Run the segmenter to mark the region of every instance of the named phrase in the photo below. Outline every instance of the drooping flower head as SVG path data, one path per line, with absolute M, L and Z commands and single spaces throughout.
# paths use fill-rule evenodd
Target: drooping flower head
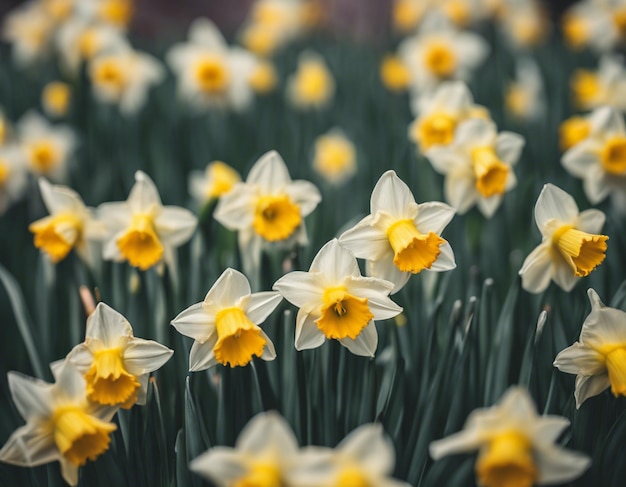
M 389 319 L 399 314 L 403 309 L 387 297 L 393 288 L 393 283 L 370 277 L 362 277 L 355 257 L 350 251 L 343 247 L 334 239 L 323 246 L 314 259 L 308 272 L 297 271 L 286 274 L 274 284 L 273 289 L 278 291 L 290 302 L 299 308 L 296 320 L 295 347 L 299 350 L 314 348 L 322 345 L 326 339 L 336 339 L 353 353 L 366 356 L 374 356 L 378 341 L 374 320 Z
M 565 417 L 547 415 L 539 416 L 527 391 L 519 387 L 512 387 L 504 395 L 497 404 L 489 408 L 476 409 L 469 416 L 462 431 L 430 444 L 430 453 L 435 461 L 450 454 L 463 453 L 479 450 L 478 458 L 475 465 L 475 470 L 478 484 L 485 487 L 514 486 L 519 487 L 567 482 L 580 476 L 590 465 L 590 459 L 585 455 L 565 450 L 554 443 L 569 423 Z
M 197 218 L 187 209 L 171 206 L 163 206 L 157 189 L 152 180 L 143 171 L 137 171 L 135 175 L 135 184 L 125 202 L 105 203 L 99 206 L 97 210 L 99 218 L 107 228 L 108 235 L 104 246 L 104 258 L 116 261 L 128 261 L 130 265 L 145 270 L 163 261 L 174 271 L 176 264 L 175 248 L 189 240 L 197 225 Z
M 394 284 L 393 294 L 399 291 L 406 283 L 411 275 L 425 270 L 438 271 L 450 270 L 456 267 L 452 250 L 448 242 L 439 236 L 454 215 L 454 209 L 444 203 L 432 202 L 417 204 L 408 186 L 391 170 L 383 174 L 372 191 L 370 206 L 370 214 L 340 236 L 339 242 L 353 252 L 356 257 L 366 259 L 366 269 L 368 275 L 389 281 Z
M 224 271 L 208 292 L 203 302 L 195 304 L 180 313 L 171 323 L 180 333 L 195 340 L 190 352 L 189 362 L 189 371 L 204 370 L 219 363 L 230 367 L 245 366 L 256 356 L 266 360 L 273 360 L 276 356 L 273 343 L 259 326 L 279 304 L 282 299 L 280 293 L 271 291 L 252 293 L 249 282 L 243 274 L 231 268 Z
M 604 261 L 608 236 L 596 234 L 601 230 L 605 220 L 604 213 L 596 209 L 590 209 L 579 213 L 578 207 L 572 196 L 552 184 L 546 184 L 539 195 L 535 208 L 535 219 L 542 236 L 542 243 L 531 252 L 525 260 L 519 273 L 522 279 L 522 287 L 530 293 L 539 293 L 544 291 L 553 279 L 564 291 L 570 291 L 581 277 L 587 276 Z

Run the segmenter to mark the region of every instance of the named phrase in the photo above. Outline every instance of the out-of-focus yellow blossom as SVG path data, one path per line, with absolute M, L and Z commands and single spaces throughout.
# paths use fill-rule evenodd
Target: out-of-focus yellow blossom
M 264 322 L 282 300 L 280 293 L 272 291 L 252 293 L 249 282 L 243 274 L 230 268 L 224 271 L 208 292 L 203 302 L 195 304 L 180 313 L 171 323 L 180 333 L 195 340 L 190 351 L 189 364 L 189 371 L 204 370 L 219 363 L 225 366 L 236 367 L 247 365 L 255 356 L 266 360 L 274 360 L 276 355 L 273 343 L 259 325 Z
M 542 243 L 531 252 L 525 260 L 519 273 L 522 279 L 522 286 L 527 292 L 540 293 L 546 289 L 552 280 L 565 291 L 570 291 L 581 277 L 587 276 L 604 261 L 608 237 L 598 234 L 605 221 L 604 213 L 596 209 L 590 209 L 579 213 L 578 207 L 572 196 L 552 184 L 545 184 L 535 206 L 535 219 L 542 236 Z
M 79 0 L 76 6 L 79 16 L 97 23 L 101 23 L 106 24 L 120 31 L 126 31 L 132 19 L 134 11 L 134 0 Z
M 167 362 L 173 353 L 170 349 L 154 341 L 134 338 L 132 327 L 125 317 L 104 303 L 99 302 L 93 313 L 88 316 L 86 328 L 85 341 L 75 347 L 66 358 L 85 378 L 87 398 L 94 403 L 111 406 L 117 406 L 128 409 L 135 404 L 145 404 L 149 377 L 150 372 L 157 370 Z
M 104 258 L 116 261 L 128 261 L 130 265 L 145 270 L 162 262 L 166 263 L 173 273 L 176 269 L 176 257 L 175 248 L 189 240 L 197 225 L 197 218 L 187 209 L 171 206 L 163 206 L 157 189 L 151 179 L 141 171 L 135 173 L 135 184 L 131 190 L 128 198 L 125 202 L 105 203 L 99 206 L 97 210 L 100 219 L 106 227 L 108 234 L 104 249 Z
M 384 57 L 381 66 L 380 73 L 381 79 L 386 88 L 394 92 L 403 92 L 407 90 L 411 83 L 411 73 L 399 57 L 392 55 L 388 55 Z
M 68 187 L 57 185 L 52 185 L 41 177 L 39 183 L 42 199 L 50 215 L 30 224 L 29 229 L 34 235 L 34 245 L 47 255 L 52 262 L 56 263 L 64 259 L 72 249 L 75 249 L 83 261 L 93 266 L 99 256 L 93 246 L 94 243 L 105 237 L 104 228 L 94 217 L 92 210 L 86 207 L 78 194 Z
M 560 147 L 563 152 L 569 149 L 588 137 L 591 131 L 591 126 L 587 117 L 581 116 L 573 116 L 562 122 L 559 128 L 559 141 Z
M 608 52 L 622 44 L 626 39 L 626 3 L 622 0 L 583 0 L 574 4 L 566 11 L 562 25 L 565 39 L 569 46 L 574 49 L 578 49 L 588 46 L 597 52 Z
M 26 2 L 8 13 L 3 21 L 2 30 L 2 39 L 11 44 L 13 58 L 17 65 L 21 67 L 32 66 L 48 54 L 51 50 L 51 41 L 55 26 L 54 18 L 47 13 L 40 2 Z
M 319 55 L 310 51 L 306 51 L 299 56 L 297 71 L 288 79 L 287 90 L 287 95 L 290 102 L 295 106 L 302 109 L 311 108 L 321 108 L 325 106 L 330 102 L 334 95 L 335 87 L 335 81 L 323 58 Z
M 391 170 L 383 174 L 372 191 L 370 206 L 371 213 L 340 236 L 339 242 L 353 252 L 356 257 L 366 259 L 366 275 L 390 281 L 395 285 L 391 294 L 397 293 L 408 281 L 411 275 L 427 270 L 437 272 L 449 270 L 456 267 L 452 248 L 446 240 L 440 237 L 441 233 L 454 216 L 455 210 L 444 203 L 432 202 L 417 204 L 408 186 Z
M 76 4 L 78 0 L 42 0 L 43 7 L 48 14 L 58 23 L 63 22 L 70 18 L 74 11 Z
M 330 183 L 335 185 L 339 185 L 345 182 L 355 174 L 357 169 L 356 158 L 356 150 L 353 143 L 347 138 L 343 132 L 338 129 L 334 129 L 323 135 L 318 137 L 314 144 L 313 166 L 314 170 Z
M 575 6 L 579 8 L 577 9 L 572 8 L 563 15 L 561 25 L 564 39 L 568 47 L 574 50 L 580 50 L 588 45 L 593 33 L 588 21 L 588 18 L 583 11 L 580 11 L 580 6 L 590 6 L 584 2 L 580 2 Z
M 267 94 L 274 91 L 278 82 L 278 76 L 274 64 L 268 60 L 259 59 L 259 60 L 250 76 L 249 81 L 250 85 L 255 92 L 259 94 Z
M 594 111 L 589 117 L 589 133 L 586 137 L 568 150 L 562 157 L 562 164 L 568 172 L 574 176 L 583 180 L 583 187 L 586 195 L 590 202 L 595 205 L 611 195 L 616 205 L 622 209 L 626 209 L 626 130 L 622 114 L 609 107 L 602 107 Z
M 518 48 L 525 49 L 535 46 L 543 42 L 550 32 L 550 21 L 541 3 L 535 0 L 529 0 L 518 2 L 505 2 L 499 20 L 504 34 L 510 41 L 513 46 Z
M 626 313 L 618 309 L 607 307 L 603 304 L 598 295 L 593 289 L 589 289 L 588 294 L 592 309 L 583 324 L 579 340 L 569 347 L 561 351 L 554 360 L 554 366 L 565 373 L 576 374 L 575 398 L 578 409 L 586 399 L 601 393 L 609 387 L 615 397 L 626 396 Z
M 69 159 L 77 143 L 75 134 L 69 127 L 51 124 L 36 112 L 28 112 L 18 122 L 16 126 L 19 141 L 25 152 L 28 167 L 32 173 L 38 176 L 43 176 L 53 181 L 65 181 L 67 174 L 67 167 Z
M 311 182 L 300 180 L 292 181 L 287 168 L 281 156 L 276 151 L 270 151 L 261 157 L 251 169 L 245 182 L 236 184 L 233 190 L 221 197 L 214 214 L 215 219 L 229 229 L 238 232 L 238 242 L 244 270 L 247 275 L 256 276 L 260 263 L 262 247 L 272 244 L 288 248 L 297 245 L 306 245 L 308 240 L 304 218 L 313 211 L 321 199 L 318 189 Z
M 204 171 L 192 171 L 189 176 L 188 183 L 189 190 L 192 197 L 201 204 L 209 202 L 218 198 L 231 191 L 235 184 L 241 181 L 241 176 L 234 168 L 221 161 L 213 161 L 207 165 Z
M 50 116 L 59 118 L 63 117 L 67 114 L 71 100 L 71 91 L 70 86 L 66 83 L 58 81 L 47 83 L 42 92 L 42 105 L 46 113 Z
M 516 64 L 516 79 L 507 86 L 505 97 L 505 106 L 508 112 L 515 118 L 521 120 L 530 121 L 539 119 L 545 111 L 545 101 L 543 91 L 543 83 L 539 67 L 530 57 L 519 58 Z
M 407 33 L 413 31 L 418 25 L 429 7 L 429 1 L 417 0 L 395 0 L 393 5 L 392 18 L 395 29 L 402 33 Z
M 11 435 L 0 451 L 0 461 L 15 465 L 33 467 L 59 460 L 63 477 L 70 486 L 78 485 L 78 468 L 90 460 L 94 460 L 108 449 L 111 441 L 110 434 L 116 430 L 116 425 L 110 422 L 118 408 L 109 406 L 95 405 L 87 400 L 85 379 L 72 365 L 65 364 L 57 371 L 55 385 L 14 372 L 9 372 L 8 381 L 15 406 L 26 422 Z
M 389 319 L 399 314 L 403 309 L 387 297 L 395 285 L 390 282 L 374 278 L 362 277 L 355 257 L 349 250 L 343 247 L 334 239 L 323 246 L 314 259 L 308 272 L 297 271 L 286 274 L 272 286 L 286 299 L 299 308 L 296 320 L 295 345 L 297 350 L 316 348 L 320 346 L 328 339 L 335 339 L 354 354 L 373 357 L 377 348 L 378 338 L 374 321 Z
M 20 198 L 26 189 L 27 179 L 27 171 L 24 152 L 20 147 L 14 144 L 5 144 L 0 147 L 0 215 L 2 215 L 12 203 Z
M 462 431 L 430 443 L 430 455 L 436 460 L 451 454 L 464 453 L 479 450 L 475 470 L 478 484 L 485 487 L 500 487 L 504 486 L 529 487 L 536 485 L 563 483 L 579 477 L 590 465 L 591 461 L 586 455 L 566 450 L 554 443 L 570 422 L 565 417 L 545 415 L 539 417 L 527 391 L 520 387 L 511 387 L 503 396 L 497 404 L 489 408 L 476 409 L 469 416 Z
M 269 57 L 283 44 L 283 35 L 275 28 L 255 23 L 245 25 L 240 35 L 240 39 L 243 46 L 250 51 L 261 57 Z
M 619 56 L 606 54 L 600 60 L 598 70 L 594 71 L 580 69 L 574 72 L 571 81 L 571 85 L 574 102 L 581 110 L 590 110 L 605 105 L 613 107 L 626 112 L 626 70 L 623 64 L 623 59 Z
M 164 70 L 159 61 L 152 56 L 138 51 L 129 49 L 100 54 L 90 61 L 88 69 L 94 95 L 101 103 L 116 104 L 124 115 L 132 115 L 141 109 L 145 103 L 150 88 L 161 82 L 165 75 Z
M 10 128 L 10 124 L 5 117 L 1 109 L 0 111 L 0 147 L 6 144 L 9 138 Z

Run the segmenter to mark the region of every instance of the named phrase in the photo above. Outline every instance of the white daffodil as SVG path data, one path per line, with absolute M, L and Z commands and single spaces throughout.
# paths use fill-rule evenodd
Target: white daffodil
M 25 190 L 27 182 L 27 173 L 25 155 L 22 149 L 18 146 L 13 144 L 0 145 L 0 216 L 4 213 L 11 204 L 22 196 Z
M 24 115 L 18 122 L 16 127 L 19 140 L 26 154 L 27 166 L 32 173 L 38 176 L 43 176 L 55 182 L 63 182 L 67 177 L 68 162 L 77 144 L 77 138 L 72 129 L 66 126 L 58 125 L 52 125 L 38 113 L 31 111 Z
M 503 396 L 497 404 L 489 408 L 476 409 L 469 416 L 462 431 L 430 444 L 430 453 L 435 461 L 450 454 L 465 453 L 479 450 L 475 468 L 478 484 L 484 487 L 499 487 L 505 485 L 525 486 L 564 483 L 579 477 L 590 465 L 590 460 L 586 455 L 566 450 L 554 443 L 569 424 L 569 420 L 561 416 L 537 415 L 535 407 L 527 391 L 519 387 L 511 387 Z
M 575 71 L 571 80 L 571 85 L 574 102 L 581 110 L 590 110 L 607 105 L 626 113 L 626 70 L 622 56 L 605 54 L 600 60 L 597 71 L 582 69 Z
M 577 49 L 588 46 L 597 52 L 607 52 L 617 47 L 626 38 L 626 3 L 621 0 L 585 0 L 576 3 L 564 13 L 562 26 L 565 40 L 572 48 Z
M 121 50 L 99 54 L 90 61 L 88 70 L 94 95 L 96 99 L 103 103 L 118 105 L 121 112 L 126 115 L 134 114 L 142 108 L 145 103 L 150 88 L 161 82 L 165 74 L 163 67 L 157 59 L 152 56 L 129 48 Z
M 498 208 L 505 192 L 511 190 L 518 182 L 511 167 L 517 163 L 524 144 L 524 138 L 511 132 L 498 132 L 494 123 L 483 119 L 471 119 L 462 123 L 457 130 L 454 142 L 446 147 L 433 147 L 426 154 L 434 169 L 445 176 L 444 189 L 446 200 L 461 214 L 465 213 L 475 204 L 487 219 L 492 216 Z
M 544 95 L 543 81 L 539 67 L 535 61 L 529 57 L 520 57 L 516 63 L 516 79 L 508 84 L 505 96 L 505 106 L 510 115 L 519 120 L 532 121 L 540 119 L 544 114 L 546 105 Z
M 195 19 L 189 30 L 189 42 L 182 44 L 178 44 L 171 48 L 167 54 L 167 62 L 175 73 L 178 81 L 178 95 L 193 108 L 204 109 L 215 107 L 232 108 L 236 110 L 245 109 L 252 102 L 253 92 L 249 84 L 249 80 L 256 68 L 257 61 L 252 54 L 241 48 L 229 47 L 216 26 L 208 19 Z
M 356 257 L 366 259 L 366 270 L 368 275 L 389 281 L 395 285 L 391 294 L 398 292 L 406 283 L 411 275 L 425 270 L 438 271 L 450 270 L 456 267 L 452 250 L 448 242 L 439 236 L 455 214 L 454 209 L 444 203 L 432 202 L 417 204 L 408 186 L 391 170 L 383 174 L 372 191 L 370 206 L 371 214 L 362 219 L 357 225 L 343 233 L 339 238 L 339 242 L 353 252 Z
M 605 221 L 604 213 L 596 209 L 590 209 L 579 213 L 578 207 L 572 196 L 552 184 L 545 184 L 535 205 L 535 220 L 542 236 L 542 243 L 527 256 L 519 272 L 522 279 L 522 287 L 530 293 L 539 293 L 544 291 L 553 279 L 564 291 L 570 291 L 581 277 L 587 276 L 604 261 L 608 237 L 604 235 L 598 235 Z
M 132 266 L 145 270 L 163 261 L 174 271 L 176 267 L 176 257 L 175 248 L 189 240 L 197 225 L 197 218 L 188 209 L 171 206 L 163 206 L 157 189 L 152 180 L 143 171 L 136 171 L 135 176 L 135 184 L 125 202 L 104 203 L 98 207 L 97 211 L 100 219 L 106 227 L 108 234 L 104 249 L 104 258 L 117 261 L 128 261 Z
M 281 156 L 276 151 L 270 151 L 261 157 L 250 170 L 245 183 L 237 183 L 231 191 L 220 198 L 214 214 L 215 219 L 230 230 L 238 231 L 238 240 L 244 272 L 249 275 L 256 275 L 259 266 L 262 247 L 272 244 L 288 247 L 295 245 L 306 245 L 308 241 L 304 218 L 313 211 L 321 199 L 318 189 L 311 182 L 300 180 L 292 181 L 287 168 Z
M 234 448 L 219 446 L 214 447 L 190 462 L 191 470 L 210 480 L 218 487 L 249 486 L 268 486 L 299 485 L 289 481 L 291 472 L 298 463 L 298 442 L 288 423 L 276 412 L 259 413 L 249 421 L 239 435 Z
M 332 74 L 322 56 L 316 53 L 309 51 L 302 52 L 298 59 L 298 66 L 296 72 L 291 75 L 287 82 L 287 96 L 289 101 L 293 106 L 301 109 L 316 108 L 322 108 L 328 105 L 334 95 L 335 89 L 335 82 Z
M 110 442 L 110 433 L 116 429 L 116 425 L 109 422 L 118 408 L 99 405 L 88 401 L 86 395 L 86 385 L 83 377 L 71 364 L 61 367 L 56 376 L 56 384 L 51 384 L 13 372 L 9 372 L 8 381 L 15 406 L 26 422 L 11 435 L 0 451 L 0 461 L 15 465 L 32 467 L 56 461 L 60 462 L 62 475 L 66 482 L 73 486 L 78 484 L 78 468 L 89 460 L 93 460 L 108 449 Z
M 136 404 L 145 404 L 149 374 L 164 365 L 174 352 L 170 349 L 154 341 L 135 338 L 130 324 L 123 315 L 101 302 L 87 320 L 85 341 L 74 348 L 66 358 L 85 377 L 87 397 L 91 401 L 99 404 L 129 408 Z
M 351 140 L 347 138 L 343 131 L 335 128 L 317 138 L 314 143 L 313 165 L 313 169 L 327 181 L 331 184 L 336 185 L 341 185 L 356 174 L 357 166 L 356 148 Z
M 293 484 L 302 487 L 340 487 L 365 486 L 388 487 L 410 487 L 408 483 L 394 479 L 390 477 L 395 467 L 395 455 L 393 443 L 385 434 L 381 424 L 372 423 L 361 426 L 350 433 L 333 449 L 304 449 L 301 460 L 298 464 L 293 476 Z
M 409 127 L 409 138 L 419 146 L 420 151 L 424 153 L 432 147 L 450 145 L 455 139 L 455 135 L 458 127 L 462 122 L 471 118 L 481 118 L 489 120 L 490 116 L 488 111 L 485 107 L 474 104 L 472 95 L 466 84 L 460 80 L 441 83 L 433 93 L 427 93 L 413 99 L 412 108 L 417 118 Z
M 576 407 L 579 408 L 585 400 L 599 394 L 610 387 L 614 397 L 626 396 L 626 313 L 621 310 L 605 306 L 594 289 L 589 289 L 588 294 L 592 309 L 583 324 L 579 340 L 571 346 L 560 352 L 555 358 L 554 366 L 564 372 L 577 375 L 574 395 L 576 400 Z
M 189 191 L 192 197 L 199 203 L 203 204 L 209 201 L 219 198 L 230 191 L 236 183 L 241 182 L 241 177 L 235 169 L 221 161 L 213 161 L 207 165 L 204 171 L 191 171 L 189 175 L 188 182 Z
M 52 262 L 56 263 L 64 259 L 72 249 L 75 249 L 83 261 L 93 266 L 98 258 L 97 250 L 94 244 L 104 238 L 105 234 L 104 226 L 94 218 L 92 209 L 86 207 L 81 198 L 76 192 L 66 186 L 52 185 L 42 177 L 39 181 L 39 186 L 44 204 L 50 215 L 29 224 L 29 229 L 34 235 L 34 245 L 47 255 Z
M 13 58 L 17 65 L 21 67 L 32 66 L 50 53 L 50 42 L 54 33 L 55 21 L 46 11 L 40 2 L 25 2 L 8 13 L 3 22 L 1 35 L 3 40 L 11 44 Z
M 589 123 L 591 128 L 589 136 L 566 152 L 561 159 L 562 164 L 570 174 L 583 180 L 583 186 L 586 196 L 593 205 L 598 204 L 610 195 L 617 199 L 616 204 L 626 209 L 626 129 L 622 115 L 615 110 L 608 107 L 598 108 L 591 116 Z
M 478 35 L 468 32 L 459 31 L 441 15 L 429 15 L 422 23 L 416 35 L 402 41 L 398 48 L 398 53 L 402 61 L 409 69 L 416 91 L 427 92 L 434 89 L 440 82 L 447 80 L 467 80 L 487 55 L 489 50 L 487 43 Z
M 524 50 L 537 45 L 544 41 L 550 31 L 551 25 L 547 14 L 544 7 L 540 1 L 536 0 L 509 1 L 505 0 L 501 6 L 500 13 L 498 17 L 500 29 L 502 33 L 514 48 Z
M 195 340 L 190 352 L 189 371 L 198 371 L 206 369 L 219 363 L 233 367 L 247 365 L 255 355 L 265 360 L 274 360 L 276 355 L 273 343 L 259 326 L 269 316 L 282 300 L 280 293 L 271 291 L 252 293 L 249 282 L 243 274 L 229 267 L 222 274 L 208 292 L 203 302 L 195 304 L 180 313 L 171 323 L 180 333 Z
M 354 354 L 373 357 L 378 343 L 378 337 L 374 321 L 392 318 L 401 312 L 402 308 L 387 297 L 394 287 L 393 283 L 372 277 L 362 277 L 355 257 L 350 251 L 340 245 L 336 238 L 322 247 L 314 259 L 308 272 L 298 271 L 287 273 L 274 284 L 273 288 L 281 293 L 284 298 L 299 308 L 296 320 L 295 345 L 297 350 L 309 349 L 321 346 L 326 339 L 336 339 Z

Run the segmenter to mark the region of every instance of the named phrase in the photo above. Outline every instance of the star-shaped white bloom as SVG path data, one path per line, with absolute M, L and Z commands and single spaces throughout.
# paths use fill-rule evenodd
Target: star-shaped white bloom
M 208 292 L 203 302 L 192 305 L 173 319 L 171 323 L 180 333 L 195 340 L 190 352 L 189 363 L 189 371 L 200 371 L 220 363 L 231 367 L 247 365 L 254 356 L 267 360 L 273 360 L 276 356 L 273 343 L 259 326 L 269 316 L 282 300 L 280 292 L 264 292 L 252 293 L 249 282 L 243 274 L 230 268 L 224 271 Z
M 456 267 L 452 250 L 448 242 L 439 236 L 455 214 L 454 209 L 444 203 L 432 202 L 417 204 L 408 186 L 396 175 L 395 171 L 390 170 L 383 174 L 372 191 L 370 206 L 370 214 L 340 236 L 339 242 L 353 252 L 356 257 L 366 259 L 366 270 L 368 275 L 389 281 L 394 284 L 393 294 L 399 291 L 407 282 L 410 276 L 423 270 L 440 271 L 450 270 Z
M 550 280 L 554 280 L 563 290 L 570 291 L 581 277 L 587 276 L 604 260 L 608 237 L 596 234 L 601 230 L 605 220 L 604 213 L 596 209 L 590 209 L 579 213 L 578 207 L 572 196 L 552 184 L 546 184 L 539 195 L 535 208 L 535 219 L 542 236 L 542 243 L 531 252 L 525 260 L 519 273 L 522 279 L 522 287 L 530 293 L 540 293 L 548 287 Z
M 476 409 L 469 416 L 462 431 L 430 444 L 430 453 L 435 461 L 450 454 L 463 453 L 480 450 L 475 467 L 478 483 L 485 487 L 499 487 L 503 485 L 515 485 L 524 486 L 561 483 L 577 478 L 590 466 L 590 459 L 585 455 L 565 450 L 554 443 L 569 424 L 566 418 L 558 416 L 538 416 L 528 392 L 521 387 L 512 387 L 504 395 L 497 404 L 489 408 Z

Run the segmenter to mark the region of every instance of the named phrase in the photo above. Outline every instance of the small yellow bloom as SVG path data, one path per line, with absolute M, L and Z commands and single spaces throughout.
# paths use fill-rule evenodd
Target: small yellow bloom
M 130 23 L 134 12 L 133 0 L 100 0 L 97 12 L 99 19 L 106 23 L 111 24 L 120 29 L 126 29 Z
M 255 69 L 250 76 L 249 83 L 254 91 L 259 94 L 267 94 L 275 90 L 278 82 L 278 77 L 273 62 L 266 60 L 259 60 L 259 61 Z
M 591 126 L 589 121 L 587 118 L 580 116 L 574 116 L 562 122 L 559 128 L 559 137 L 560 147 L 562 151 L 566 151 L 588 137 L 591 131 Z
M 203 172 L 197 171 L 191 171 L 189 178 L 189 189 L 190 193 L 195 200 L 202 204 L 219 198 L 227 193 L 233 188 L 235 184 L 241 181 L 241 177 L 237 171 L 222 161 L 214 161 L 209 163 Z
M 70 105 L 71 95 L 71 91 L 68 84 L 61 82 L 51 82 L 46 85 L 42 93 L 42 104 L 46 113 L 51 116 L 56 117 L 62 117 L 66 115 Z
M 394 2 L 392 14 L 393 24 L 396 29 L 401 32 L 410 32 L 416 28 L 423 16 L 425 8 L 420 0 L 395 0 Z
M 598 76 L 594 73 L 588 70 L 577 70 L 573 75 L 571 82 L 571 85 L 574 101 L 579 107 L 584 108 L 594 103 L 600 96 L 602 92 L 602 88 Z
M 323 58 L 316 54 L 309 52 L 301 53 L 298 63 L 298 68 L 288 81 L 288 95 L 289 99 L 294 106 L 301 108 L 321 108 L 329 103 L 334 94 L 335 88 L 335 81 Z
M 348 179 L 354 175 L 357 169 L 356 160 L 356 150 L 352 142 L 339 130 L 331 130 L 330 132 L 317 138 L 314 145 L 314 149 L 313 166 L 314 170 L 332 184 L 338 185 L 343 183 Z
M 244 29 L 241 34 L 241 42 L 244 47 L 255 54 L 262 57 L 269 57 L 276 51 L 283 41 L 283 37 L 278 29 L 258 23 L 249 23 Z
M 586 46 L 589 41 L 590 35 L 589 27 L 583 18 L 573 13 L 566 13 L 563 17 L 561 25 L 562 27 L 563 35 L 567 45 L 572 49 L 579 50 Z
M 382 61 L 380 73 L 381 79 L 386 88 L 393 92 L 405 92 L 411 83 L 411 77 L 410 72 L 398 56 L 388 55 Z

